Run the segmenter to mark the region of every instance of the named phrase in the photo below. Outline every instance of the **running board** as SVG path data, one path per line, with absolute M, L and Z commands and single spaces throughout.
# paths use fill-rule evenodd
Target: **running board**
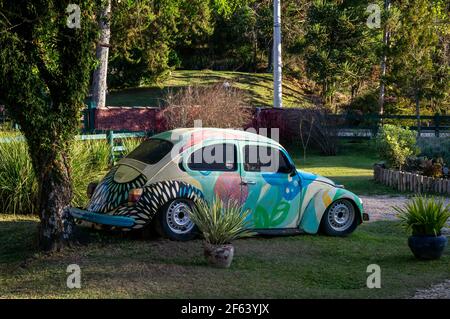
M 277 229 L 272 228 L 270 228 L 265 229 L 253 229 L 252 231 L 256 232 L 258 235 L 277 236 L 288 236 L 301 234 L 305 234 L 305 232 L 297 228 L 281 228 Z

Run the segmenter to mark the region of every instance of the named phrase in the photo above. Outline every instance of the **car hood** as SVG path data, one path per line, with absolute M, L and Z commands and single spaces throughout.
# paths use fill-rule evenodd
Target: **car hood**
M 336 186 L 335 182 L 330 179 L 327 178 L 319 175 L 308 172 L 296 169 L 298 173 L 302 179 L 303 180 L 305 180 L 317 182 L 321 182 L 334 186 Z

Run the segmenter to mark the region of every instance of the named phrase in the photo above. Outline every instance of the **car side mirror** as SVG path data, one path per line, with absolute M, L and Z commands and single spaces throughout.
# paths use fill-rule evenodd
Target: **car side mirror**
M 289 176 L 294 177 L 297 173 L 296 167 L 293 165 L 292 164 L 289 174 Z

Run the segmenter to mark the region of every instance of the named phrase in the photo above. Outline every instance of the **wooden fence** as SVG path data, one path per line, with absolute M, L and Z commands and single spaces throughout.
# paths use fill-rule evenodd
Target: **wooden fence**
M 450 179 L 446 179 L 429 177 L 412 173 L 389 169 L 384 168 L 380 165 L 374 165 L 374 180 L 377 182 L 393 188 L 400 191 L 408 191 L 421 194 L 424 193 L 433 193 L 445 195 L 450 195 Z

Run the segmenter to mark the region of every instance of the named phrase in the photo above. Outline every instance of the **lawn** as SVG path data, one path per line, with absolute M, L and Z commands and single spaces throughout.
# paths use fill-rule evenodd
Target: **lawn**
M 350 236 L 345 238 L 305 235 L 286 237 L 260 237 L 235 241 L 236 255 L 231 270 L 208 268 L 203 257 L 201 239 L 183 243 L 159 239 L 99 232 L 82 228 L 78 228 L 79 245 L 63 252 L 50 255 L 38 254 L 35 245 L 35 237 L 38 220 L 32 216 L 0 215 L 0 296 L 7 298 L 70 298 L 74 297 L 91 298 L 133 297 L 142 298 L 198 298 L 202 297 L 261 298 L 400 298 L 412 296 L 416 289 L 427 287 L 450 277 L 450 252 L 448 247 L 440 261 L 422 262 L 414 259 L 406 243 L 407 236 L 400 228 L 397 222 L 379 221 L 362 225 Z M 298 167 L 333 178 L 358 194 L 384 194 L 393 192 L 371 181 L 371 165 L 377 160 L 368 142 L 352 143 L 346 142 L 341 145 L 340 155 L 332 157 L 323 157 L 311 151 L 304 163 L 301 151 L 294 147 L 290 148 Z M 82 288 L 70 290 L 66 286 L 66 266 L 77 263 L 82 270 Z M 366 289 L 367 266 L 374 263 L 380 265 L 382 273 L 382 289 Z
M 229 82 L 234 87 L 243 91 L 249 102 L 254 106 L 266 106 L 273 105 L 273 79 L 272 74 L 264 73 L 259 74 L 227 71 L 212 71 L 208 70 L 200 71 L 182 70 L 172 71 L 171 76 L 165 81 L 158 85 L 120 90 L 111 92 L 107 97 L 107 105 L 112 106 L 160 106 L 163 102 L 165 95 L 184 87 L 199 85 L 204 86 L 219 83 Z M 285 79 L 283 86 L 283 100 L 285 106 L 306 106 L 311 105 L 312 92 L 307 92 L 293 80 L 289 79 Z
M 338 155 L 334 156 L 321 156 L 317 151 L 311 150 L 307 150 L 306 162 L 303 157 L 303 152 L 300 147 L 292 146 L 287 147 L 298 168 L 330 178 L 338 184 L 343 184 L 347 189 L 360 195 L 380 195 L 382 194 L 395 195 L 400 193 L 388 187 L 374 182 L 373 177 L 373 164 L 380 161 L 372 141 L 364 140 L 359 140 L 357 141 L 340 141 Z
M 406 244 L 406 237 L 395 222 L 376 222 L 364 225 L 348 238 L 304 235 L 284 237 L 242 239 L 235 242 L 236 252 L 232 267 L 227 270 L 208 267 L 202 255 L 202 242 L 198 240 L 182 243 L 159 239 L 146 240 L 80 229 L 79 234 L 84 244 L 49 256 L 34 253 L 33 235 L 37 226 L 36 218 L 16 217 L 0 215 L 0 296 L 7 298 L 115 298 L 215 298 L 219 297 L 230 298 L 402 298 L 412 296 L 417 288 L 423 288 L 450 277 L 450 252 L 448 248 L 440 261 L 423 262 L 415 260 Z M 67 289 L 66 284 L 66 267 L 74 262 L 81 267 L 81 289 Z M 378 264 L 381 268 L 381 289 L 367 289 L 366 284 L 367 275 L 366 270 L 369 264 Z

